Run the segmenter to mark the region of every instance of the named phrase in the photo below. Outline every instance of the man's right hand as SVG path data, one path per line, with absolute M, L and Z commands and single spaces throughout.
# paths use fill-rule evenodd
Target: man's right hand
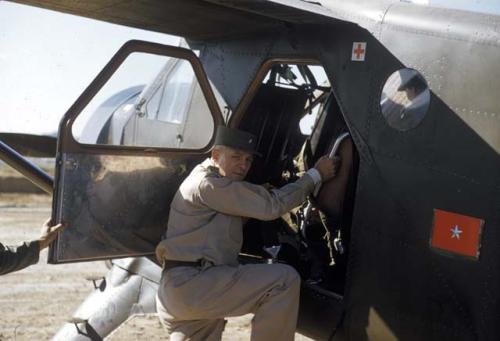
M 333 178 L 336 174 L 340 163 L 340 159 L 337 157 L 333 157 L 335 158 L 331 159 L 326 156 L 322 156 L 321 158 L 316 161 L 314 168 L 320 173 L 322 180 L 322 182 L 325 182 Z
M 61 224 L 53 225 L 51 219 L 49 218 L 43 225 L 41 231 L 41 235 L 39 239 L 40 250 L 41 250 L 49 246 L 50 243 L 55 240 L 59 232 L 61 232 L 66 226 L 65 224 Z

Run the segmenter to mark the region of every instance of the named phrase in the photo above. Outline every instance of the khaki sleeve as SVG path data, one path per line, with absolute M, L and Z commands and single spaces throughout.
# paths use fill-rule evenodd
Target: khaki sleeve
M 269 191 L 262 186 L 253 184 L 243 181 L 234 181 L 228 178 L 222 177 L 218 178 L 214 177 L 208 177 L 204 178 L 199 187 L 199 198 L 201 203 L 216 211 L 230 215 L 260 219 L 261 220 L 271 220 L 276 219 L 287 212 L 303 203 L 314 188 L 314 180 L 307 174 L 295 182 L 286 185 L 280 188 Z
M 38 241 L 32 241 L 34 242 L 24 243 L 21 245 L 16 247 L 6 246 L 6 247 L 0 244 L 0 276 L 11 272 L 20 270 L 30 265 L 37 263 L 39 259 L 40 246 Z

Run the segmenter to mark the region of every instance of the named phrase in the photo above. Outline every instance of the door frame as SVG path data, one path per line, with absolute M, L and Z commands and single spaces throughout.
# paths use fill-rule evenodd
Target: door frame
M 65 172 L 65 157 L 72 154 L 89 155 L 147 157 L 153 157 L 172 160 L 180 165 L 182 169 L 170 178 L 186 174 L 185 163 L 202 158 L 210 149 L 214 143 L 217 126 L 224 124 L 221 112 L 201 62 L 193 51 L 185 48 L 137 40 L 132 40 L 125 43 L 115 54 L 64 115 L 59 126 L 59 136 L 57 146 L 55 176 L 52 209 L 52 218 L 54 222 L 61 222 L 62 218 L 64 196 L 63 196 Z M 182 59 L 189 61 L 192 67 L 206 101 L 214 122 L 214 127 L 211 138 L 203 148 L 195 149 L 109 145 L 89 144 L 79 143 L 73 135 L 72 128 L 75 121 L 88 104 L 113 75 L 126 59 L 130 55 L 135 52 L 145 53 Z M 49 248 L 49 263 L 75 262 L 80 260 L 58 260 L 56 255 L 59 236 L 55 243 Z M 102 259 L 116 257 L 102 257 Z M 86 260 L 83 256 L 81 260 Z
M 133 146 L 102 145 L 98 145 L 79 143 L 74 137 L 72 131 L 73 124 L 81 112 L 107 82 L 130 54 L 135 52 L 146 53 L 182 59 L 189 61 L 202 90 L 213 118 L 215 127 L 224 123 L 223 117 L 210 84 L 203 67 L 199 59 L 193 51 L 185 48 L 137 40 L 130 40 L 123 45 L 115 54 L 101 71 L 82 93 L 75 102 L 68 110 L 61 120 L 59 128 L 59 135 L 57 149 L 57 154 L 69 152 L 74 153 L 89 153 L 121 155 L 134 155 L 174 153 L 181 153 L 186 152 L 192 154 L 206 153 L 210 148 L 215 138 L 214 134 L 208 144 L 202 148 L 198 149 L 189 149 Z

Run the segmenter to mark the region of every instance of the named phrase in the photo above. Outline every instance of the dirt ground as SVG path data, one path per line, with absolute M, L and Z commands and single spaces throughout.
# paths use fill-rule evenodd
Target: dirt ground
M 92 283 L 85 280 L 86 277 L 104 274 L 107 270 L 103 262 L 90 262 L 60 265 L 50 265 L 46 263 L 47 251 L 43 250 L 39 263 L 26 269 L 0 277 L 0 341 L 9 340 L 49 340 L 66 320 L 70 318 L 80 303 L 93 289 Z M 6 245 L 14 245 L 37 238 L 41 224 L 50 214 L 51 199 L 48 195 L 0 194 L 0 241 Z M 149 340 L 147 341 L 168 340 L 168 336 L 155 316 L 137 316 L 124 324 L 106 340 L 118 341 Z M 223 341 L 236 341 L 249 340 L 251 314 L 229 320 L 223 336 Z M 296 334 L 295 341 L 306 341 L 312 339 Z

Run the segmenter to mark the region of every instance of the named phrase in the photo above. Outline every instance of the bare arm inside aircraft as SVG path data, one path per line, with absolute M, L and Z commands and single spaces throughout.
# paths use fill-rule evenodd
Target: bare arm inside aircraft
M 43 224 L 40 238 L 34 241 L 26 242 L 19 246 L 14 247 L 10 246 L 5 246 L 0 243 L 0 276 L 11 272 L 20 270 L 26 267 L 34 264 L 38 262 L 40 251 L 45 248 L 55 239 L 57 235 L 65 226 L 61 224 L 53 226 L 52 227 L 50 219 Z

